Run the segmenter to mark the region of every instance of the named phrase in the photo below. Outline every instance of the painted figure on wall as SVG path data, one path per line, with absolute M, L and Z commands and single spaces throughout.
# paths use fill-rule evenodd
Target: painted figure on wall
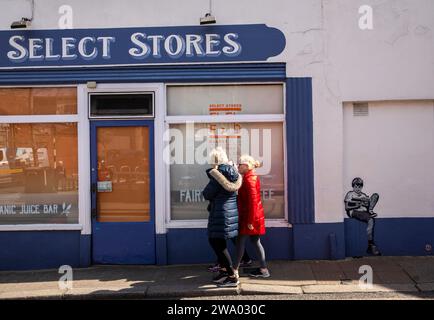
M 373 255 L 377 256 L 381 254 L 374 241 L 375 216 L 376 218 L 377 214 L 373 210 L 379 199 L 379 195 L 376 193 L 372 194 L 370 198 L 367 194 L 362 192 L 363 186 L 363 180 L 358 177 L 353 179 L 352 184 L 353 190 L 347 193 L 344 200 L 345 204 L 345 209 L 348 217 L 352 218 L 367 224 L 367 230 L 368 244 L 367 253 Z

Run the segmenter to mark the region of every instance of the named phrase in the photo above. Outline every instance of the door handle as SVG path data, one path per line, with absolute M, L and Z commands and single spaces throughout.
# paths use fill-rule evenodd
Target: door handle
M 97 212 L 96 208 L 92 208 L 91 211 L 91 216 L 92 218 L 96 218 L 97 216 Z
M 91 209 L 91 217 L 94 219 L 96 219 L 97 215 L 97 198 L 96 200 L 97 192 L 97 183 L 91 183 L 91 193 L 95 195 L 95 198 L 91 201 L 95 201 L 94 202 Z

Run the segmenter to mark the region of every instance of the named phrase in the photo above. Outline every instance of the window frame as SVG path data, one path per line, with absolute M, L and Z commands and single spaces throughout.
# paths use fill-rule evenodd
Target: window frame
M 148 119 L 153 120 L 155 117 L 155 92 L 151 91 L 128 91 L 115 93 L 110 91 L 97 91 L 93 92 L 89 92 L 88 97 L 88 115 L 89 119 L 94 120 L 102 119 L 109 120 L 113 119 L 114 120 L 126 120 L 131 119 L 135 120 L 139 119 L 143 119 L 147 120 Z M 93 96 L 114 95 L 138 95 L 141 94 L 150 94 L 152 97 L 152 114 L 148 115 L 107 115 L 109 116 L 93 115 L 91 113 L 91 100 Z
M 53 115 L 10 115 L 0 116 L 0 124 L 9 124 L 32 123 L 38 124 L 43 123 L 77 123 L 78 173 L 78 184 L 79 188 L 78 193 L 78 223 L 62 224 L 43 223 L 41 224 L 10 224 L 0 225 L 0 231 L 52 231 L 57 230 L 80 231 L 84 231 L 84 221 L 85 217 L 82 208 L 85 204 L 85 193 L 87 190 L 83 184 L 83 179 L 80 178 L 83 171 L 83 167 L 81 159 L 85 152 L 83 152 L 83 137 L 86 132 L 81 120 L 83 116 L 83 111 L 79 107 L 79 91 L 77 85 L 61 84 L 63 85 L 30 85 L 8 86 L 0 86 L 0 89 L 11 88 L 76 88 L 77 104 L 77 114 Z
M 276 122 L 282 124 L 283 136 L 283 146 L 284 162 L 283 166 L 284 178 L 284 217 L 275 219 L 266 219 L 266 227 L 292 227 L 288 220 L 288 213 L 287 170 L 287 148 L 286 125 L 286 86 L 285 82 L 275 81 L 273 82 L 232 82 L 188 83 L 166 83 L 164 96 L 166 100 L 163 111 L 164 117 L 164 131 L 169 130 L 171 124 L 202 123 L 226 123 L 239 122 L 250 123 L 254 122 L 259 123 L 267 123 Z M 171 116 L 167 114 L 167 96 L 169 87 L 182 86 L 218 86 L 241 85 L 266 85 L 268 84 L 281 85 L 282 89 L 283 105 L 281 114 L 252 114 L 230 115 L 185 115 L 179 116 L 173 115 Z M 171 209 L 170 196 L 166 196 L 165 205 L 165 220 L 166 228 L 170 229 L 187 228 L 207 228 L 207 219 L 172 220 L 171 213 Z M 170 164 L 164 162 L 165 184 L 165 191 L 166 195 L 170 195 Z M 169 157 L 168 141 L 164 141 L 165 156 Z

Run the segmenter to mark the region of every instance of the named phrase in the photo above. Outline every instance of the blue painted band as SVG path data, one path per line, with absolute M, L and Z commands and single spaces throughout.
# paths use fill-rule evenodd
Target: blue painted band
M 315 222 L 314 207 L 314 179 L 313 156 L 313 129 L 312 106 L 312 78 L 288 78 L 286 81 L 286 112 L 287 168 L 288 198 L 289 221 L 294 224 L 306 223 L 310 224 Z
M 88 81 L 93 81 L 110 83 L 133 82 L 208 82 L 220 82 L 229 81 L 233 82 L 242 81 L 284 81 L 286 74 L 284 63 L 233 63 L 235 64 L 191 65 L 140 66 L 130 67 L 121 67 L 109 68 L 105 67 L 97 68 L 88 67 L 84 68 L 46 69 L 16 70 L 2 70 L 0 73 L 0 85 L 32 85 L 55 84 L 70 84 L 85 83 Z

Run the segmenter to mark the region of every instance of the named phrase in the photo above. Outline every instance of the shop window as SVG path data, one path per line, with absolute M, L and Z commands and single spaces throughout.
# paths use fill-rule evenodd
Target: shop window
M 257 85 L 253 84 L 251 85 L 217 85 L 195 86 L 173 86 L 168 88 L 167 99 L 167 104 L 168 108 L 167 112 L 169 116 L 190 115 L 221 115 L 230 114 L 234 115 L 241 114 L 283 114 L 283 102 L 282 85 L 270 84 L 263 84 Z
M 283 110 L 283 86 L 279 84 L 267 84 L 265 85 L 214 85 L 192 86 L 169 86 L 167 90 L 167 104 L 168 114 L 166 118 L 168 133 L 166 137 L 168 161 L 170 162 L 170 220 L 186 220 L 207 219 L 208 213 L 206 209 L 208 203 L 203 197 L 201 193 L 208 181 L 205 170 L 209 168 L 208 159 L 209 151 L 217 146 L 224 147 L 230 160 L 236 163 L 241 154 L 248 153 L 262 162 L 263 166 L 256 170 L 261 180 L 262 198 L 267 219 L 285 219 L 284 119 Z M 221 117 L 231 115 L 230 120 L 218 121 Z
M 78 223 L 78 178 L 77 147 L 77 123 L 20 123 L 18 124 L 0 124 L 0 224 Z
M 77 101 L 76 88 L 2 88 L 0 91 L 0 116 L 15 115 L 50 115 L 73 114 L 77 114 Z
M 36 88 L 0 88 L 0 225 L 39 224 L 78 224 L 78 178 L 77 97 L 76 88 L 62 87 L 49 88 L 40 87 Z M 59 121 L 59 115 L 69 115 L 65 122 Z M 42 122 L 36 122 L 32 115 L 39 115 Z
M 202 123 L 194 125 L 194 136 L 189 137 L 187 131 L 187 124 L 175 124 L 170 126 L 173 136 L 171 140 L 170 195 L 172 220 L 197 219 L 206 219 L 208 215 L 206 208 L 208 204 L 200 193 L 208 181 L 205 170 L 209 168 L 208 164 L 203 162 L 207 160 L 207 153 L 216 145 L 224 146 L 230 160 L 236 163 L 243 150 L 252 150 L 254 155 L 262 162 L 263 166 L 255 171 L 260 175 L 262 198 L 267 218 L 284 218 L 284 181 L 283 167 L 284 163 L 283 148 L 283 128 L 281 123 Z M 194 141 L 194 147 L 188 144 L 189 139 Z

